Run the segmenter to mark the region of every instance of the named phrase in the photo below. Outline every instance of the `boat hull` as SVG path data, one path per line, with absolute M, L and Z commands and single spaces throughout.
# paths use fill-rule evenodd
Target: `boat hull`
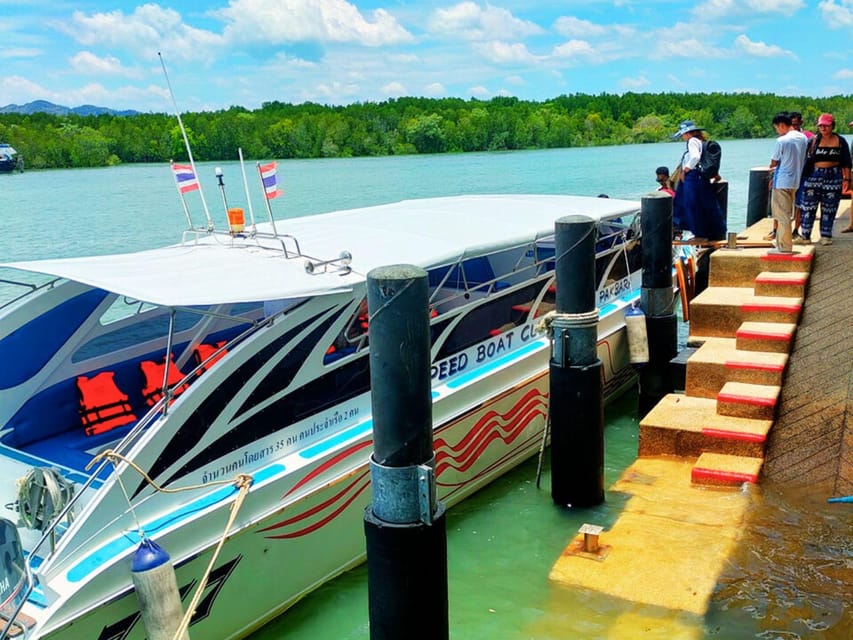
M 373 447 L 370 429 L 340 446 L 331 446 L 297 473 L 261 481 L 248 497 L 236 521 L 245 523 L 229 536 L 216 560 L 189 632 L 194 640 L 219 640 L 244 637 L 276 617 L 318 586 L 365 561 L 363 516 L 371 501 L 369 458 Z M 435 408 L 436 489 L 440 498 L 449 508 L 539 452 L 547 420 L 549 348 L 545 339 L 525 357 L 469 382 L 436 401 Z M 57 608 L 55 619 L 70 619 L 41 637 L 59 640 L 84 637 L 100 640 L 145 638 L 135 593 L 130 587 L 129 561 L 124 560 L 107 569 L 88 586 L 89 593 L 124 585 L 98 603 L 76 601 L 73 597 Z M 186 548 L 188 541 L 208 539 L 207 546 L 188 557 L 173 558 L 185 608 L 211 560 L 215 540 L 209 532 L 222 530 L 227 520 L 229 503 L 175 529 L 157 541 L 165 548 Z M 600 340 L 598 348 L 608 400 L 623 391 L 635 378 L 628 363 L 625 330 L 620 327 Z M 273 504 L 277 507 L 255 520 L 259 511 Z M 316 488 L 303 493 L 299 488 L 311 484 Z

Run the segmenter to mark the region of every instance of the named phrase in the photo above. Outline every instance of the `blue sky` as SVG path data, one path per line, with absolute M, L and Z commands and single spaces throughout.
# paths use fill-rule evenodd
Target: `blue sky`
M 162 52 L 181 111 L 216 110 L 237 104 L 253 110 L 266 101 L 345 104 L 406 96 L 488 98 L 504 95 L 540 101 L 563 94 L 586 93 L 741 91 L 817 97 L 853 93 L 853 0 L 708 0 L 704 2 L 674 2 L 659 0 L 496 0 L 490 1 L 414 0 L 206 0 L 153 2 L 65 0 L 0 0 L 0 106 L 43 99 L 68 106 L 87 104 L 145 111 L 173 110 L 157 53 Z

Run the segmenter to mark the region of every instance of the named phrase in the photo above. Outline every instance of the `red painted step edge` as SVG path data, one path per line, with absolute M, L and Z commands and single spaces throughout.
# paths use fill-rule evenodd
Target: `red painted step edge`
M 742 330 L 740 329 L 736 331 L 736 338 L 753 339 L 788 342 L 792 338 L 791 334 L 783 333 L 774 333 L 750 330 Z
M 812 254 L 765 254 L 760 257 L 761 260 L 773 262 L 807 262 L 812 260 Z
M 750 396 L 744 396 L 736 394 L 726 393 L 719 393 L 717 397 L 717 402 L 726 402 L 759 406 L 766 407 L 774 407 L 776 404 L 776 398 L 757 398 Z
M 766 435 L 758 433 L 753 433 L 737 432 L 711 428 L 703 428 L 701 431 L 702 435 L 715 438 L 756 443 L 762 443 L 766 441 Z
M 797 304 L 774 304 L 752 303 L 745 303 L 741 305 L 741 310 L 745 312 L 777 312 L 797 314 L 801 311 L 801 305 Z
M 728 369 L 741 370 L 754 370 L 774 372 L 782 372 L 784 369 L 784 365 L 780 364 L 768 364 L 754 363 L 730 361 L 726 361 L 724 366 Z
M 775 284 L 782 285 L 800 286 L 804 285 L 806 281 L 805 274 L 799 277 L 792 275 L 780 278 L 779 277 L 757 276 L 755 279 L 755 283 L 760 284 L 767 284 L 771 285 Z
M 703 479 L 720 481 L 728 483 L 736 483 L 749 482 L 755 484 L 758 480 L 757 475 L 752 474 L 694 467 L 691 472 L 691 479 L 695 481 Z

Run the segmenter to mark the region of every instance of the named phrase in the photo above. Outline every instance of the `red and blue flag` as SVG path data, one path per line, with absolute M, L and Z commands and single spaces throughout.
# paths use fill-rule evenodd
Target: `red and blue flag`
M 276 173 L 277 163 L 274 161 L 264 165 L 258 165 L 258 167 L 266 198 L 269 200 L 283 194 L 277 187 L 277 178 Z
M 180 194 L 199 189 L 199 183 L 191 165 L 186 165 L 174 163 L 173 162 L 172 167 Z

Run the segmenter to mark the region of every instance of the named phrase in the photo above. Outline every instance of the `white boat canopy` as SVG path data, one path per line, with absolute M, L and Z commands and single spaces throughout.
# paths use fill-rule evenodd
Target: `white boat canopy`
M 302 256 L 294 257 L 295 244 L 287 237 L 285 241 L 290 257 L 286 259 L 281 240 L 270 242 L 270 225 L 257 225 L 267 238 L 231 238 L 224 234 L 203 234 L 184 244 L 126 254 L 5 263 L 1 267 L 19 269 L 75 281 L 155 305 L 168 306 L 210 305 L 294 298 L 343 292 L 364 281 L 370 269 L 395 264 L 412 264 L 425 268 L 448 264 L 509 247 L 525 245 L 553 234 L 556 220 L 569 215 L 582 215 L 598 220 L 632 215 L 639 210 L 639 202 L 605 198 L 552 195 L 471 195 L 415 200 L 275 221 L 279 233 L 297 240 Z M 352 255 L 350 272 L 316 269 L 314 274 L 306 272 L 305 261 L 336 260 L 344 250 Z

